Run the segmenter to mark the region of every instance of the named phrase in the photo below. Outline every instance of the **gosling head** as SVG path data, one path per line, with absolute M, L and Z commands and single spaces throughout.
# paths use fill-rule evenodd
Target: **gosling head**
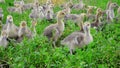
M 59 11 L 57 15 L 57 18 L 60 19 L 64 19 L 65 15 L 66 15 L 64 11 Z
M 87 11 L 88 14 L 92 13 L 94 8 L 93 6 L 88 6 Z
M 37 21 L 35 20 L 32 21 L 32 26 L 36 26 L 37 25 Z
M 97 8 L 97 12 L 101 12 L 103 10 L 101 8 Z
M 35 6 L 39 7 L 38 6 L 40 5 L 39 2 L 35 2 L 34 5 Z
M 47 13 L 50 14 L 50 10 L 48 10 Z
M 110 8 L 118 8 L 119 7 L 117 3 L 111 3 L 110 6 Z
M 19 4 L 15 3 L 14 5 L 15 7 L 19 7 Z
M 70 2 L 68 2 L 67 6 L 70 8 L 74 7 L 73 6 L 73 4 L 70 0 Z
M 80 21 L 82 19 L 83 21 L 86 16 L 87 16 L 86 13 L 81 13 L 80 16 Z
M 3 37 L 3 39 L 7 39 L 8 37 L 7 33 L 4 29 L 1 33 L 1 37 Z
M 83 26 L 83 30 L 86 32 L 87 31 L 88 32 L 90 28 L 91 27 L 90 22 L 85 22 Z
M 104 14 L 101 8 L 98 8 L 96 12 L 98 15 L 98 16 L 102 16 Z
M 7 18 L 7 23 L 13 23 L 13 17 L 10 15 L 8 15 Z
M 51 10 L 54 6 L 54 4 L 50 4 L 49 7 Z
M 20 24 L 20 27 L 23 28 L 27 26 L 27 25 L 26 21 L 22 21 Z

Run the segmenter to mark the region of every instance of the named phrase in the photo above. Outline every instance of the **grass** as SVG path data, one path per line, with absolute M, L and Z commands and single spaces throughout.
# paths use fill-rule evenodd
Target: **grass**
M 9 63 L 10 67 L 11 68 L 119 68 L 120 66 L 120 23 L 119 22 L 115 22 L 107 25 L 104 27 L 104 30 L 98 32 L 95 30 L 91 28 L 91 32 L 94 38 L 94 41 L 86 47 L 82 49 L 76 49 L 76 53 L 75 55 L 71 55 L 68 53 L 69 49 L 65 45 L 63 48 L 63 46 L 59 44 L 60 40 L 61 40 L 68 35 L 73 32 L 79 30 L 79 27 L 74 24 L 70 21 L 65 25 L 65 30 L 61 38 L 59 39 L 58 44 L 59 47 L 55 48 L 56 49 L 52 48 L 51 44 L 48 43 L 47 40 L 42 34 L 45 27 L 52 23 L 45 20 L 41 21 L 39 21 L 37 26 L 36 29 L 38 34 L 35 38 L 30 40 L 24 39 L 22 43 L 18 44 L 12 43 L 12 41 L 7 49 L 5 49 L 1 47 L 0 50 L 0 64 L 2 64 L 4 60 L 8 65 Z M 21 15 L 16 13 L 11 13 L 14 19 L 14 23 L 18 26 L 22 20 L 26 20 L 29 27 L 31 23 L 31 21 L 28 16 L 30 12 L 29 10 L 28 10 Z M 106 4 L 108 0 L 89 0 L 85 0 L 85 3 L 92 5 L 97 5 L 95 6 L 100 7 L 103 9 L 107 8 L 106 7 Z M 13 0 L 6 0 L 6 3 L 4 4 L 0 4 L 0 7 L 2 7 L 4 11 L 4 17 L 3 22 L 4 24 L 6 20 L 6 16 L 9 14 L 7 10 L 6 12 L 6 8 L 9 6 L 13 6 Z M 56 13 L 57 12 L 61 9 L 57 7 L 54 9 Z M 120 1 L 118 0 L 112 0 L 117 3 L 120 4 Z M 73 10 L 72 13 L 79 13 L 81 12 L 77 11 Z M 77 2 L 77 0 L 73 0 L 76 2 Z M 56 21 L 55 19 L 54 22 Z

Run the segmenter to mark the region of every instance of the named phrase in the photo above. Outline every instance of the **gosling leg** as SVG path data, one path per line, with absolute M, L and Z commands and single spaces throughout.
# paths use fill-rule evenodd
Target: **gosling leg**
M 73 49 L 70 49 L 70 54 L 73 55 Z
M 53 47 L 56 48 L 56 42 L 54 40 L 53 45 Z
M 70 45 L 70 54 L 73 55 L 73 51 L 74 47 L 73 45 Z

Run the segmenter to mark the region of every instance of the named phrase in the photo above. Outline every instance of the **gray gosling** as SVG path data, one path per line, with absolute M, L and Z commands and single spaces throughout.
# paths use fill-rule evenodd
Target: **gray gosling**
M 53 42 L 53 46 L 56 47 L 56 42 L 58 39 L 59 38 L 60 38 L 64 30 L 64 22 L 63 21 L 65 16 L 65 12 L 61 11 L 59 11 L 57 15 L 57 23 L 53 24 L 50 25 L 46 27 L 43 34 L 44 34 L 44 37 L 45 35 L 48 39 L 48 40 Z
M 54 13 L 53 9 L 54 5 L 52 4 L 50 4 L 47 8 L 46 10 L 45 17 L 47 20 L 52 20 L 54 17 Z
M 110 9 L 106 10 L 107 20 L 109 22 L 113 22 L 114 17 L 115 19 L 114 9 L 119 6 L 115 3 L 111 3 L 109 6 L 109 8 Z
M 20 25 L 20 27 L 18 32 L 18 36 L 21 37 L 26 36 L 28 38 L 32 38 L 32 33 L 28 26 L 27 25 L 26 21 L 22 21 Z
M 85 22 L 85 24 L 83 26 L 84 33 L 82 32 L 73 32 L 73 33 L 69 35 L 61 41 L 62 46 L 63 45 L 67 45 L 68 46 L 70 50 L 70 54 L 72 55 L 73 53 L 73 49 L 74 51 L 75 47 L 82 48 L 87 45 L 93 41 L 93 38 L 90 32 L 90 23 L 89 22 Z
M 7 24 L 6 31 L 6 32 L 8 36 L 8 38 L 12 39 L 16 39 L 18 36 L 18 28 L 13 22 L 13 17 L 10 15 L 7 16 L 7 21 L 6 26 Z
M 32 20 L 36 20 L 39 19 L 39 11 L 37 9 L 33 9 L 29 15 L 29 16 Z
M 29 39 L 32 38 L 32 33 L 28 26 L 27 25 L 26 21 L 21 21 L 20 26 L 18 32 L 18 38 L 17 42 L 21 42 L 24 38 L 25 37 Z

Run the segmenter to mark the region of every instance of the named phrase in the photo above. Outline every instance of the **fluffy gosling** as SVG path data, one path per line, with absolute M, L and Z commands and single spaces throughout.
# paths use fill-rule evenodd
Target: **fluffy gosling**
M 61 37 L 62 34 L 64 30 L 64 22 L 63 21 L 65 16 L 65 12 L 61 11 L 59 11 L 57 15 L 57 23 L 56 24 L 52 24 L 46 27 L 44 31 L 44 37 L 45 35 L 48 39 L 48 40 L 53 42 L 54 48 L 56 45 L 56 41 L 57 41 L 59 37 Z
M 73 49 L 74 51 L 75 47 L 77 47 L 81 48 L 87 45 L 94 40 L 93 39 L 93 38 L 90 32 L 90 23 L 89 22 L 85 22 L 85 24 L 83 26 L 84 33 L 82 32 L 73 32 L 73 33 L 69 35 L 61 41 L 62 46 L 63 45 L 67 45 L 68 46 L 70 50 L 70 54 L 73 54 Z
M 21 42 L 24 38 L 25 37 L 30 39 L 31 37 L 32 39 L 32 33 L 28 26 L 27 25 L 26 21 L 21 21 L 20 26 L 18 32 L 18 37 L 19 37 L 17 41 L 17 42 Z
M 9 16 L 8 14 L 6 24 L 4 25 L 2 30 L 6 30 L 6 32 L 8 36 L 8 38 L 16 39 L 18 36 L 18 28 L 13 22 L 13 18 L 10 14 Z
M 111 3 L 109 6 L 109 9 L 107 11 L 106 9 L 107 19 L 108 22 L 113 22 L 114 17 L 115 19 L 114 8 L 118 7 L 119 6 L 115 3 Z

